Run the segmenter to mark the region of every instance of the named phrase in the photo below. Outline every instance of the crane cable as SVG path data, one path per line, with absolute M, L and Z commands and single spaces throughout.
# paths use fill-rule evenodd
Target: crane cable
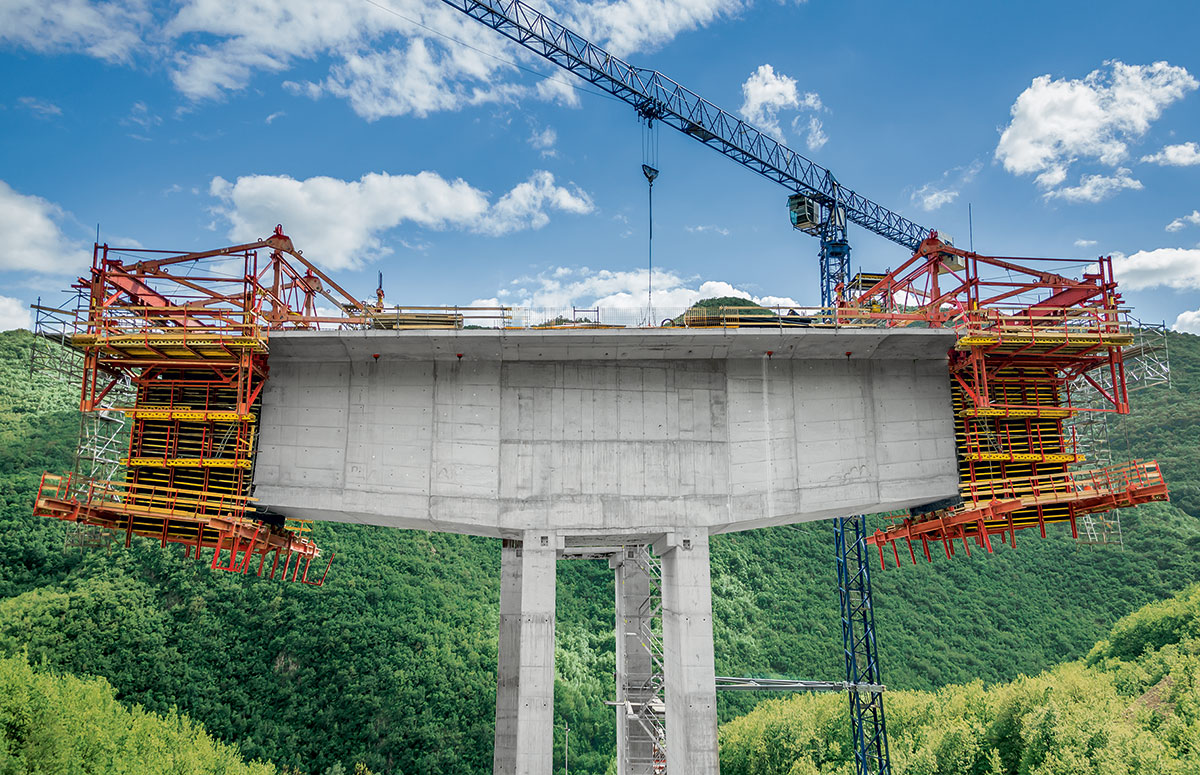
M 653 258 L 653 183 L 659 174 L 658 163 L 658 129 L 652 117 L 648 116 L 644 119 L 642 138 L 643 161 L 641 169 L 648 183 L 648 262 L 647 313 L 644 324 L 649 327 L 654 325 L 654 319 L 652 298 Z

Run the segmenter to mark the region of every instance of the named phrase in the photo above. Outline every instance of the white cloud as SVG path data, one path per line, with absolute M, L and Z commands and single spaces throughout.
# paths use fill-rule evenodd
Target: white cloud
M 30 311 L 27 305 L 19 299 L 0 295 L 0 331 L 6 331 L 21 328 L 30 329 L 32 322 Z
M 269 125 L 278 119 L 287 115 L 285 111 L 278 111 L 270 114 L 264 119 L 265 123 Z
M 22 106 L 29 110 L 36 116 L 40 118 L 50 118 L 54 116 L 62 115 L 62 109 L 57 105 L 48 101 L 26 96 L 27 97 L 20 97 L 18 101 Z
M 1200 309 L 1185 311 L 1179 314 L 1171 327 L 1173 331 L 1200 335 Z
M 750 3 L 739 0 L 619 0 L 591 3 L 580 0 L 572 0 L 567 3 L 560 21 L 586 38 L 599 43 L 618 56 L 626 56 L 637 51 L 652 49 L 669 41 L 681 33 L 705 26 L 721 18 L 734 15 Z
M 458 110 L 471 105 L 509 101 L 534 94 L 530 89 L 507 81 L 496 71 L 512 69 L 475 51 L 459 47 L 444 48 L 438 43 L 414 37 L 405 48 L 346 54 L 342 63 L 334 66 L 329 77 L 319 84 L 309 86 L 310 93 L 327 93 L 347 100 L 356 113 L 370 121 L 385 117 L 412 114 L 420 118 L 434 112 Z
M 554 185 L 554 176 L 548 171 L 535 171 L 528 181 L 519 184 L 503 196 L 477 224 L 471 224 L 470 229 L 495 236 L 526 229 L 540 229 L 548 223 L 550 219 L 547 208 L 575 214 L 588 214 L 594 209 L 593 201 L 585 192 L 573 185 L 570 189 Z
M 698 234 L 711 233 L 716 234 L 723 237 L 731 235 L 729 229 L 713 225 L 698 225 L 694 226 L 685 226 L 686 231 L 690 233 L 700 233 Z
M 1178 290 L 1200 289 L 1200 249 L 1160 248 L 1155 250 L 1141 251 L 1129 256 L 1114 253 L 1113 260 L 1114 271 L 1122 289 L 1133 291 L 1159 287 L 1165 287 Z
M 811 151 L 816 151 L 826 144 L 828 137 L 823 130 L 823 124 L 819 119 L 814 116 L 809 118 L 806 140 L 807 147 Z
M 165 61 L 174 87 L 192 100 L 221 99 L 227 92 L 245 89 L 256 75 L 287 72 L 302 60 L 332 60 L 326 73 L 310 81 L 284 80 L 284 86 L 309 96 L 333 95 L 349 101 L 354 110 L 367 119 L 406 114 L 423 115 L 436 110 L 458 110 L 468 105 L 527 97 L 576 105 L 573 75 L 553 71 L 545 62 L 448 5 L 417 0 L 182 0 L 170 4 L 136 0 L 8 0 L 0 5 L 0 41 L 44 52 L 69 51 L 112 61 L 132 62 L 139 55 Z M 563 0 L 552 12 L 561 22 L 622 56 L 658 46 L 681 34 L 739 13 L 748 0 L 616 0 L 594 3 L 583 0 Z M 549 79 L 530 81 L 510 64 L 514 59 L 553 73 Z
M 145 0 L 111 0 L 102 4 L 85 0 L 7 0 L 0 4 L 0 41 L 23 46 L 42 53 L 70 51 L 80 52 L 108 61 L 128 61 L 141 46 L 142 28 L 152 20 Z
M 822 110 L 823 105 L 818 94 L 814 92 L 800 93 L 795 79 L 775 71 L 769 63 L 758 67 L 742 85 L 743 103 L 739 112 L 745 120 L 770 135 L 782 141 L 784 137 L 779 121 L 779 111 L 799 109 Z M 811 149 L 819 148 L 827 139 L 822 129 L 821 122 L 814 117 L 809 123 L 809 145 Z
M 1200 146 L 1194 141 L 1181 144 L 1165 146 L 1162 150 L 1154 154 L 1143 156 L 1140 161 L 1167 166 L 1189 166 L 1200 165 Z
M 1193 225 L 1200 226 L 1200 211 L 1194 209 L 1191 214 L 1179 217 L 1170 222 L 1164 229 L 1168 232 L 1176 232 L 1181 230 L 1188 225 Z
M 80 271 L 90 265 L 90 256 L 82 244 L 65 236 L 59 224 L 68 217 L 58 205 L 36 196 L 24 195 L 14 190 L 5 181 L 0 181 L 0 233 L 5 234 L 5 248 L 0 253 L 0 269 L 32 272 L 40 274 L 53 274 Z
M 962 187 L 974 180 L 982 168 L 982 161 L 976 160 L 969 165 L 952 168 L 943 173 L 940 180 L 927 183 L 914 191 L 909 199 L 928 213 L 956 200 L 960 193 Z
M 542 156 L 547 158 L 557 156 L 557 152 L 554 147 L 557 141 L 557 134 L 553 127 L 547 126 L 540 130 L 534 129 L 528 141 L 531 147 L 540 151 Z
M 1096 175 L 1083 175 L 1078 186 L 1066 187 L 1047 191 L 1042 195 L 1046 199 L 1059 198 L 1072 203 L 1094 203 L 1102 201 L 1125 189 L 1140 190 L 1145 187 L 1141 182 L 1133 178 L 1127 168 L 1118 168 L 1114 176 Z
M 646 269 L 622 271 L 594 270 L 588 268 L 554 267 L 531 277 L 522 277 L 512 282 L 519 288 L 498 290 L 496 297 L 475 299 L 470 306 L 497 306 L 501 297 L 505 305 L 535 308 L 550 317 L 573 308 L 597 308 L 612 310 L 645 310 L 649 274 Z M 799 307 L 798 302 L 788 297 L 758 296 L 724 281 L 702 281 L 696 277 L 685 277 L 671 270 L 655 269 L 653 273 L 653 303 L 657 316 L 675 315 L 701 299 L 727 296 L 742 298 L 768 306 Z
M 138 126 L 145 130 L 149 130 L 162 124 L 162 120 L 161 116 L 154 114 L 144 102 L 139 101 L 134 103 L 128 116 L 121 121 L 122 124 L 128 126 Z
M 1037 173 L 1036 184 L 1051 190 L 1066 180 L 1070 166 L 1078 160 L 1092 160 L 1115 168 L 1128 157 L 1128 143 L 1141 139 L 1166 107 L 1200 85 L 1185 69 L 1160 62 L 1149 65 L 1130 65 L 1117 61 L 1111 61 L 1082 79 L 1052 79 L 1050 75 L 1038 76 L 1018 97 L 1011 108 L 1011 122 L 1003 129 L 994 157 L 1011 173 L 1020 175 Z M 1064 194 L 1063 198 L 1072 199 L 1072 194 Z
M 1092 240 L 1079 238 L 1074 241 L 1074 246 L 1081 248 L 1088 248 L 1096 246 L 1098 244 L 1098 240 Z
M 488 194 L 460 179 L 449 181 L 428 170 L 414 175 L 367 174 L 355 182 L 325 176 L 299 180 L 284 176 L 257 175 L 242 177 L 231 183 L 219 177 L 213 179 L 209 193 L 221 201 L 214 211 L 229 222 L 229 237 L 235 240 L 252 240 L 268 234 L 276 222 L 282 222 L 298 247 L 330 269 L 362 266 L 375 256 L 391 253 L 380 237 L 385 231 L 405 223 L 432 229 L 456 228 L 495 236 L 518 230 L 541 228 L 550 221 L 548 210 L 585 214 L 595 208 L 589 196 L 575 186 L 559 187 L 550 172 L 538 171 L 491 204 Z

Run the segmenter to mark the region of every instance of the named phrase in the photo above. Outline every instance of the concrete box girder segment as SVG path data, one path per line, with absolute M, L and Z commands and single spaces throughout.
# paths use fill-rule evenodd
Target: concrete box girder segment
M 288 516 L 516 538 L 529 529 L 551 529 L 566 537 L 660 535 L 683 527 L 715 533 L 921 505 L 957 493 L 953 427 L 946 357 L 955 335 L 940 330 L 795 328 L 782 330 L 409 331 L 280 332 L 271 334 L 270 374 L 263 400 L 255 496 L 264 504 Z

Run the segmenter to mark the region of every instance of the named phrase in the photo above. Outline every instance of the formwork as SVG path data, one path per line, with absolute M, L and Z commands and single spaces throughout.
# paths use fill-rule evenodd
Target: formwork
M 361 306 L 299 255 L 280 228 L 267 240 L 205 253 L 123 250 L 96 245 L 91 274 L 76 285 L 76 307 L 38 308 L 39 343 L 35 348 L 35 367 L 52 368 L 81 384 L 81 435 L 74 470 L 66 475 L 44 474 L 33 513 L 122 536 L 127 547 L 135 535 L 184 545 L 189 558 L 210 550 L 212 568 L 242 573 L 249 571 L 320 586 L 334 558 L 330 555 L 319 577 L 311 564 L 322 554 L 302 524 L 257 507 L 251 493 L 262 389 L 268 377 L 269 331 L 320 326 L 315 303 L 320 296 L 353 312 Z
M 1080 449 L 1074 430 L 1080 415 L 1128 414 L 1129 408 L 1125 353 L 1140 346 L 1118 292 L 1110 257 L 1088 262 L 1021 258 L 1016 259 L 982 256 L 939 243 L 934 235 L 904 266 L 878 279 L 845 305 L 844 314 L 891 321 L 887 325 L 953 326 L 959 337 L 947 360 L 954 404 L 960 497 L 898 515 L 866 540 L 878 547 L 881 565 L 887 548 L 897 564 L 900 560 L 899 541 L 914 563 L 918 551 L 931 560 L 930 543 L 939 543 L 947 556 L 954 556 L 957 541 L 968 555 L 973 544 L 992 552 L 992 538 L 1015 545 L 1017 530 L 1035 527 L 1044 538 L 1047 524 L 1068 523 L 1073 536 L 1079 537 L 1079 518 L 1170 497 L 1157 462 L 1136 460 L 1100 466 Z M 1063 269 L 1074 270 L 1081 279 L 1063 276 Z

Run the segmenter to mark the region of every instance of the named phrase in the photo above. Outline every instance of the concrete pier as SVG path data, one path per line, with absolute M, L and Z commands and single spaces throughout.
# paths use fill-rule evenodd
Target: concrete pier
M 687 530 L 668 534 L 654 546 L 662 560 L 663 634 L 665 665 L 668 762 L 673 771 L 699 775 L 717 775 L 719 768 L 717 734 L 716 694 L 708 533 L 700 530 Z
M 709 536 L 716 533 L 913 507 L 957 494 L 954 426 L 946 361 L 955 334 L 939 330 L 794 328 L 777 330 L 397 331 L 285 332 L 271 334 L 270 378 L 264 391 L 254 493 L 262 504 L 286 516 L 473 534 L 503 538 L 495 750 L 496 773 L 550 775 L 553 749 L 555 561 L 572 547 L 653 545 L 662 562 L 662 648 L 667 754 L 671 773 L 718 774 Z M 627 558 L 613 561 L 617 584 L 618 700 L 649 702 L 638 679 L 649 668 L 638 633 L 648 581 Z M 640 761 L 654 739 L 630 725 L 627 711 L 619 738 L 625 775 L 642 775 L 629 762 Z
M 543 531 L 527 531 L 522 542 L 505 541 L 502 547 L 500 622 L 498 656 L 494 772 L 498 775 L 538 775 L 551 772 L 553 745 L 553 711 L 555 648 L 556 566 L 558 547 L 555 535 Z

